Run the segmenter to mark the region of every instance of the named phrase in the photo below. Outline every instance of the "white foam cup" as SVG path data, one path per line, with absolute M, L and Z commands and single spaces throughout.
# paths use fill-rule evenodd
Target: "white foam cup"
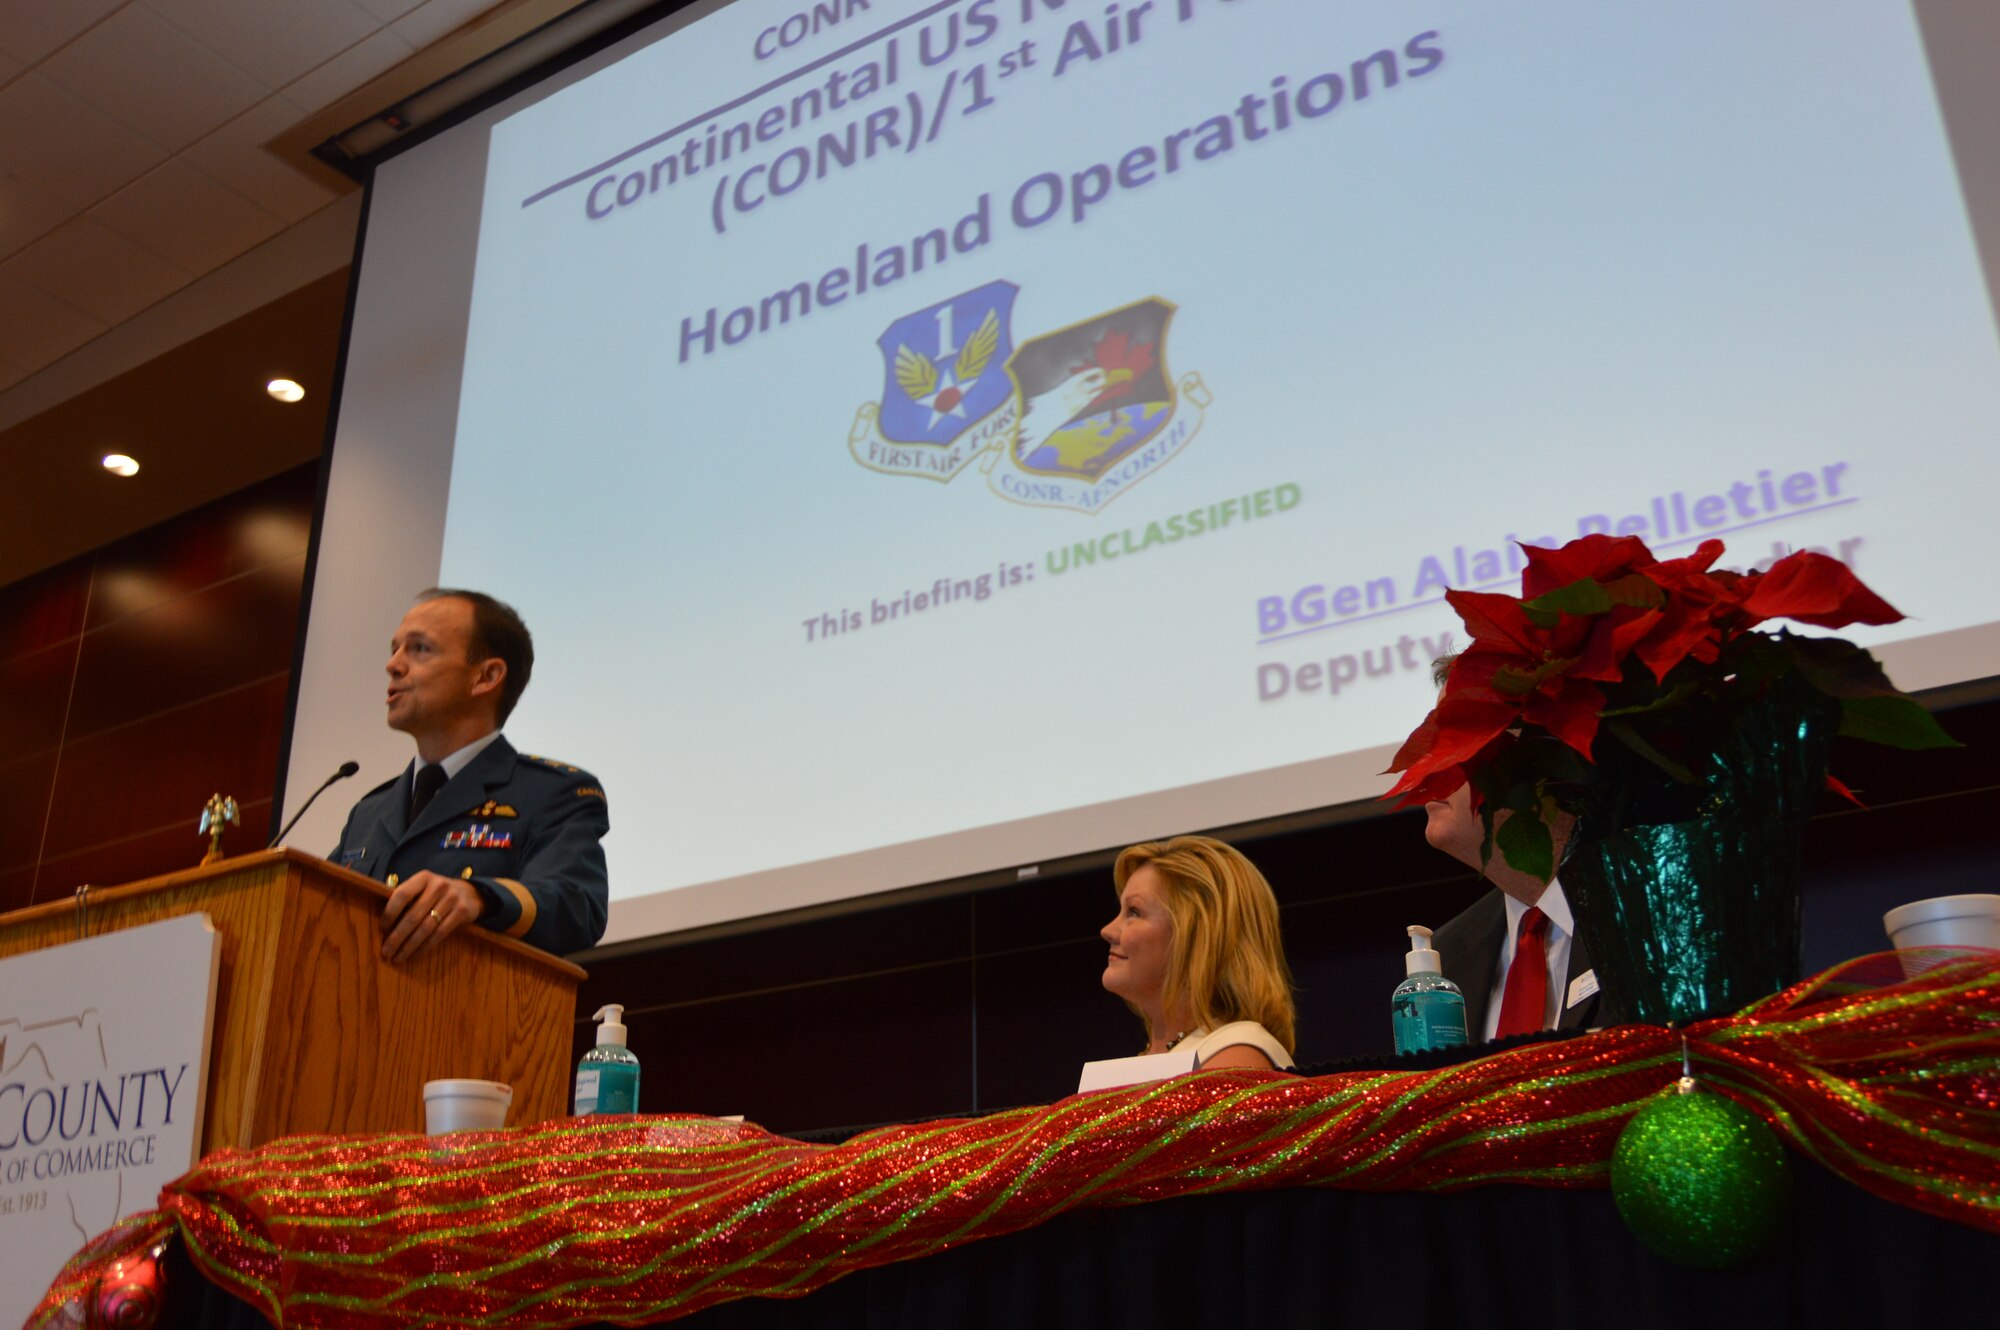
M 1893 946 L 1900 950 L 1927 947 L 1978 947 L 2000 949 L 2000 894 L 1965 894 L 1913 901 L 1886 912 L 1883 923 Z M 1912 966 L 1906 962 L 1905 973 L 1912 973 Z
M 426 1082 L 423 1088 L 427 1131 L 430 1135 L 479 1130 L 497 1130 L 503 1128 L 513 1093 L 510 1085 L 481 1079 L 440 1079 Z

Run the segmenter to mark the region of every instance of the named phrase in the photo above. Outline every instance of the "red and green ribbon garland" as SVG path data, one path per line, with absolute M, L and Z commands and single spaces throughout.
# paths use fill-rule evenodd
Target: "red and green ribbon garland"
M 1964 951 L 1910 980 L 1893 953 L 1850 962 L 1729 1016 L 1677 1030 L 1638 1025 L 1503 1052 L 1441 1071 L 1356 1073 L 1314 1078 L 1220 1070 L 983 1117 L 877 1130 L 836 1146 L 814 1146 L 715 1119 L 686 1116 L 598 1118 L 432 1140 L 417 1136 L 301 1137 L 214 1155 L 162 1192 L 159 1210 L 119 1223 L 71 1260 L 29 1322 L 30 1328 L 83 1325 L 114 1262 L 177 1234 L 209 1279 L 285 1326 L 566 1326 L 606 1320 L 637 1324 L 671 1319 L 732 1298 L 803 1295 L 846 1274 L 1032 1226 L 1071 1209 L 1258 1188 L 1316 1186 L 1381 1191 L 1446 1191 L 1499 1182 L 1556 1187 L 1605 1187 L 1613 1142 L 1632 1112 L 1680 1076 L 1684 1034 L 1698 1076 L 1760 1114 L 1793 1149 L 1875 1194 L 1959 1222 L 2000 1232 L 2000 955 Z

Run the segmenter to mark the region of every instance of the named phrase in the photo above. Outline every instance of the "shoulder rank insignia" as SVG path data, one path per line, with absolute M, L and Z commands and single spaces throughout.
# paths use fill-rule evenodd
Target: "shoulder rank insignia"
M 518 817 L 518 811 L 512 806 L 492 800 L 488 800 L 468 811 L 465 816 L 490 819 L 494 818 L 509 819 Z
M 583 786 L 577 788 L 576 794 L 581 797 L 594 798 L 604 801 L 606 797 L 602 789 L 595 787 Z
M 476 824 L 466 829 L 447 833 L 442 838 L 440 849 L 511 849 L 511 832 L 495 833 L 489 825 Z
M 524 759 L 550 769 L 570 774 L 579 774 L 581 769 L 555 759 L 539 755 L 523 753 L 519 755 Z

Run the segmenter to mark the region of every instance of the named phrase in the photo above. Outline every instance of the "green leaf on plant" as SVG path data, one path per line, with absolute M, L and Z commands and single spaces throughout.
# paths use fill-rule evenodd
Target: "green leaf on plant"
M 1947 734 L 1929 711 L 1908 696 L 1891 694 L 1844 698 L 1842 705 L 1840 735 L 1912 750 L 1964 746 Z
M 1697 691 L 1700 685 L 1695 682 L 1685 682 L 1642 704 L 1606 709 L 1599 713 L 1601 720 L 1630 715 L 1638 715 L 1675 707 Z
M 1834 698 L 1851 699 L 1884 696 L 1901 696 L 1870 652 L 1843 639 L 1801 636 L 1782 631 L 1773 640 L 1779 647 L 1787 649 L 1806 681 L 1821 692 Z
M 1497 691 L 1510 696 L 1525 696 L 1550 677 L 1566 671 L 1577 663 L 1577 657 L 1547 659 L 1531 671 L 1515 666 L 1501 666 L 1494 672 L 1493 685 Z
M 1494 838 L 1507 864 L 1515 870 L 1533 875 L 1545 883 L 1554 877 L 1553 844 L 1549 829 L 1537 810 L 1519 811 L 1498 826 Z
M 1631 573 L 1604 584 L 1587 576 L 1523 604 L 1523 609 L 1538 627 L 1547 628 L 1554 627 L 1561 614 L 1594 615 L 1606 613 L 1620 605 L 1656 608 L 1665 602 L 1665 594 L 1659 586 L 1641 574 Z
M 1607 723 L 1604 728 L 1637 754 L 1677 781 L 1688 784 L 1696 783 L 1696 777 L 1685 766 L 1661 753 L 1624 721 L 1616 720 Z
M 1667 599 L 1666 592 L 1656 583 L 1641 573 L 1634 572 L 1604 584 L 1604 590 L 1614 603 L 1646 609 L 1654 609 L 1664 605 Z
M 1603 585 L 1591 578 L 1582 578 L 1525 603 L 1523 608 L 1532 614 L 1536 611 L 1589 615 L 1607 613 L 1617 603 Z

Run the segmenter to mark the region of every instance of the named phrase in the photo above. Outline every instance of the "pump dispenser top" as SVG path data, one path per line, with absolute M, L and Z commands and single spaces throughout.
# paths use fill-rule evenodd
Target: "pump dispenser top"
M 1405 955 L 1406 974 L 1412 976 L 1422 973 L 1441 974 L 1441 964 L 1439 953 L 1430 947 L 1433 930 L 1420 925 L 1410 925 L 1406 930 L 1411 939 L 1411 950 Z
M 627 1028 L 622 1020 L 624 1008 L 621 1004 L 607 1004 L 596 1012 L 593 1019 L 600 1022 L 595 1041 L 597 1046 L 625 1046 L 627 1039 Z

